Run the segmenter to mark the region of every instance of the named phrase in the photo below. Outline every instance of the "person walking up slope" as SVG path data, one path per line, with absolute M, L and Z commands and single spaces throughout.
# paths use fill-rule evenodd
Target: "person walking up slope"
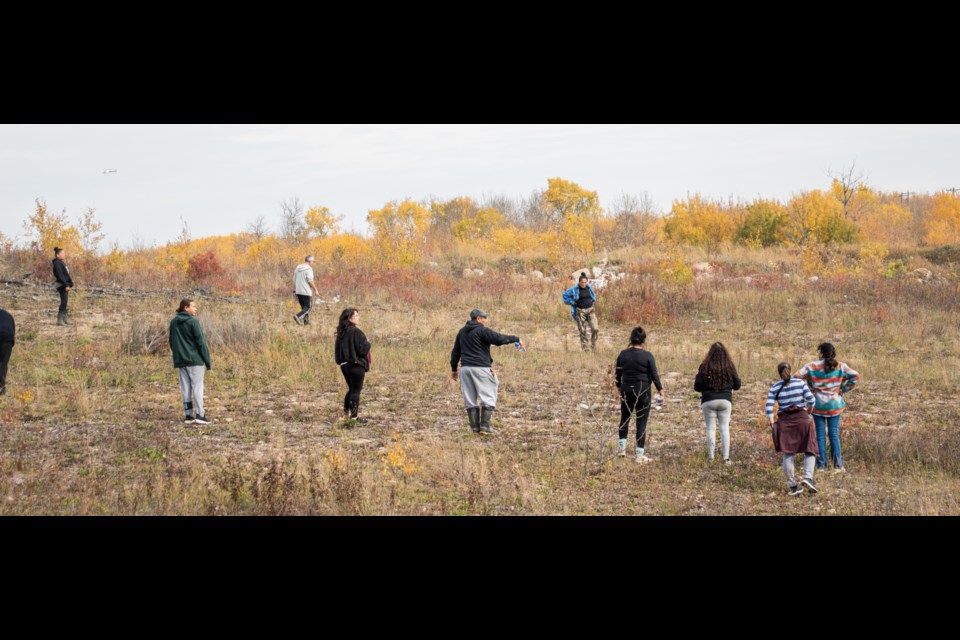
M 571 313 L 577 324 L 580 336 L 581 347 L 584 352 L 596 350 L 599 333 L 599 329 L 595 306 L 597 298 L 586 273 L 581 273 L 577 284 L 563 293 L 563 302 L 571 306 Z
M 294 274 L 295 291 L 295 295 L 302 310 L 293 317 L 298 324 L 305 325 L 309 325 L 309 317 L 312 307 L 312 299 L 314 294 L 319 295 L 319 291 L 314 281 L 314 273 L 313 266 L 315 263 L 315 258 L 312 254 L 305 257 L 305 262 L 297 267 Z

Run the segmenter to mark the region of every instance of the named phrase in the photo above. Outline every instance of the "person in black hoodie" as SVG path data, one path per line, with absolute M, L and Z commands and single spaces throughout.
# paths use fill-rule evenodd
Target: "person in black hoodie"
M 452 379 L 459 380 L 471 430 L 475 433 L 485 435 L 492 434 L 492 418 L 496 407 L 499 381 L 492 368 L 491 345 L 500 346 L 515 343 L 521 351 L 525 349 L 523 342 L 519 337 L 501 335 L 488 328 L 488 313 L 475 308 L 471 313 L 470 320 L 458 333 L 451 355 Z M 458 376 L 458 365 L 462 363 L 460 371 Z
M 336 333 L 335 346 L 335 357 L 348 386 L 348 390 L 344 398 L 343 411 L 352 419 L 362 424 L 366 424 L 367 420 L 358 418 L 361 393 L 366 373 L 369 372 L 371 360 L 370 356 L 371 344 L 367 339 L 363 331 L 359 329 L 359 313 L 357 309 L 349 308 L 341 312 Z
M 0 308 L 0 395 L 6 394 L 6 379 L 10 357 L 15 341 L 15 322 L 10 313 Z
M 53 272 L 56 282 L 56 288 L 60 297 L 60 304 L 58 312 L 57 325 L 62 326 L 69 324 L 67 320 L 68 292 L 75 287 L 68 269 L 64 261 L 65 251 L 61 248 L 55 247 L 55 258 L 52 262 L 53 268 Z

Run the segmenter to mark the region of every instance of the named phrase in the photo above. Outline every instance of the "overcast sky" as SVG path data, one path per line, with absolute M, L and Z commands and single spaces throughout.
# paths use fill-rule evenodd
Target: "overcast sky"
M 544 187 L 549 177 L 563 177 L 599 193 L 604 206 L 621 193 L 649 192 L 662 211 L 690 191 L 717 197 L 760 195 L 785 198 L 796 191 L 828 187 L 827 170 L 856 165 L 880 189 L 921 192 L 960 186 L 960 125 L 765 125 L 541 124 L 491 125 L 482 124 L 66 125 L 7 125 L 0 125 L 0 231 L 11 237 L 23 235 L 22 223 L 40 196 L 54 209 L 65 209 L 73 219 L 86 207 L 95 207 L 109 237 L 127 245 L 136 236 L 148 242 L 165 242 L 178 236 L 183 217 L 196 237 L 239 232 L 260 214 L 275 225 L 280 201 L 298 195 L 306 205 L 323 205 L 346 217 L 346 226 L 364 232 L 367 212 L 395 199 L 503 194 L 516 197 Z

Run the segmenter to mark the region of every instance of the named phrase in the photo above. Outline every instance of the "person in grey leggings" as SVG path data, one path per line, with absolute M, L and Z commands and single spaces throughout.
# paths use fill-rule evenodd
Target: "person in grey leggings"
M 716 426 L 719 422 L 723 464 L 730 463 L 730 431 L 729 427 L 732 413 L 732 392 L 741 388 L 741 380 L 726 348 L 722 343 L 718 342 L 712 345 L 698 371 L 695 381 L 694 390 L 701 393 L 701 406 L 706 428 L 707 458 L 712 461 L 715 457 Z

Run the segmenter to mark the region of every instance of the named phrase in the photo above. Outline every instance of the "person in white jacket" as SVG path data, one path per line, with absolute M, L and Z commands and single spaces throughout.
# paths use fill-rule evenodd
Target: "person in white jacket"
M 301 311 L 294 316 L 295 321 L 301 325 L 309 325 L 309 315 L 312 308 L 312 298 L 315 293 L 319 297 L 319 292 L 314 281 L 314 275 L 313 266 L 315 263 L 315 258 L 312 254 L 305 257 L 305 262 L 297 267 L 294 274 L 295 292 L 296 297 L 301 307 Z

